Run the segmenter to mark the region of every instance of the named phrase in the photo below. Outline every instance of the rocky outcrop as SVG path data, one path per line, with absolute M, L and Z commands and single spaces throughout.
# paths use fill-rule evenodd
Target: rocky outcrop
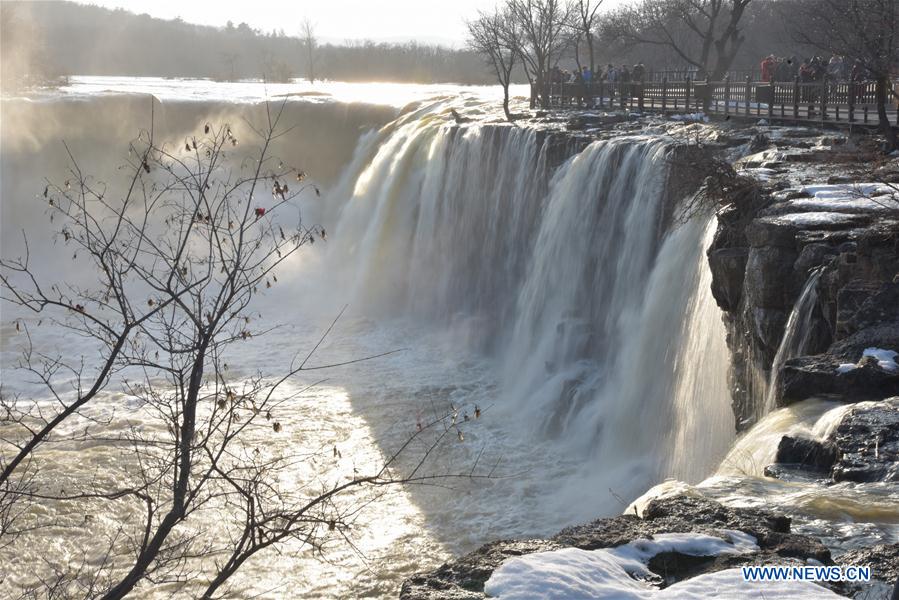
M 801 468 L 818 471 L 830 472 L 839 455 L 839 449 L 836 444 L 828 440 L 823 441 L 801 437 L 784 436 L 779 443 L 775 460 L 781 464 L 795 465 Z
M 848 411 L 834 431 L 831 438 L 838 449 L 839 457 L 833 468 L 833 480 L 838 481 L 871 482 L 876 481 L 899 482 L 899 397 L 882 402 L 859 405 Z
M 725 530 L 739 530 L 756 537 L 759 548 L 757 553 L 710 556 L 696 556 L 672 552 L 659 553 L 649 563 L 649 568 L 658 578 L 652 582 L 660 588 L 700 574 L 743 565 L 780 564 L 804 564 L 808 559 L 832 565 L 830 551 L 815 538 L 790 533 L 790 518 L 761 510 L 727 507 L 707 498 L 681 495 L 651 500 L 641 516 L 629 515 L 596 520 L 588 524 L 567 528 L 549 540 L 501 541 L 489 543 L 472 553 L 443 565 L 432 572 L 414 576 L 403 584 L 400 598 L 404 600 L 477 600 L 484 598 L 484 585 L 494 570 L 507 558 L 566 547 L 572 547 L 589 550 L 618 546 L 641 538 L 645 539 L 661 533 L 701 533 L 726 538 Z
M 853 402 L 878 399 L 888 396 L 899 394 L 899 372 L 887 370 L 878 365 L 878 361 L 862 359 L 858 363 L 849 363 L 844 359 L 829 352 L 819 355 L 798 357 L 787 362 L 783 368 L 778 390 L 781 403 L 785 404 L 815 396 L 834 396 L 844 400 Z M 841 372 L 841 366 L 848 364 L 853 364 L 853 368 Z
M 899 482 L 899 396 L 882 401 L 859 403 L 846 411 L 826 439 L 820 440 L 801 437 L 785 436 L 780 441 L 776 456 L 776 464 L 768 467 L 765 472 L 768 476 L 787 479 L 797 476 L 793 469 L 821 474 L 832 482 L 848 481 L 859 482 Z
M 742 206 L 738 201 L 718 213 L 719 229 L 707 256 L 713 278 L 713 295 L 724 313 L 732 356 L 732 384 L 737 430 L 749 428 L 760 416 L 772 367 L 793 308 L 812 270 L 820 270 L 816 299 L 808 316 L 805 355 L 785 358 L 774 395 L 779 406 L 814 396 L 829 395 L 851 402 L 882 399 L 899 393 L 899 370 L 886 369 L 876 361 L 862 361 L 865 349 L 872 347 L 899 350 L 899 227 L 899 202 L 890 197 L 897 191 L 885 186 L 867 185 L 861 188 L 793 185 L 788 179 L 793 175 L 783 165 L 812 157 L 821 161 L 821 153 L 813 149 L 788 152 L 769 150 L 743 161 L 748 170 L 767 168 L 760 192 L 769 201 Z M 822 182 L 830 178 L 829 165 L 821 164 L 806 172 Z M 857 364 L 857 369 L 840 368 L 848 364 Z

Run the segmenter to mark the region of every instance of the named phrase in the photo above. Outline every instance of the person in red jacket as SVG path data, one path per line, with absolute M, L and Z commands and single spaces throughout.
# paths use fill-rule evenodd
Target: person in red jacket
M 769 83 L 772 79 L 772 78 L 776 64 L 776 61 L 773 55 L 769 55 L 762 60 L 760 65 L 761 69 L 761 76 L 762 82 Z

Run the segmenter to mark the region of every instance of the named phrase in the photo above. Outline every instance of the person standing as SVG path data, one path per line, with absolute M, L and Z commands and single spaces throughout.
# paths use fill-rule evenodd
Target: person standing
M 771 82 L 774 68 L 775 64 L 775 60 L 773 55 L 769 55 L 763 59 L 760 64 L 761 74 L 761 78 L 762 82 L 767 83 Z

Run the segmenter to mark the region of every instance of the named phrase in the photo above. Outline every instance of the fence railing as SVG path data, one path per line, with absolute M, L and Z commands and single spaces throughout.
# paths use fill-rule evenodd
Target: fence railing
M 664 79 L 660 82 L 633 82 L 551 83 L 545 90 L 549 105 L 554 108 L 575 107 L 610 108 L 624 108 L 632 110 L 660 110 L 664 112 L 711 112 L 744 116 L 768 117 L 783 119 L 872 123 L 877 121 L 877 102 L 876 83 L 872 81 L 836 81 L 800 82 L 798 78 L 791 82 L 761 82 L 748 77 L 741 80 L 724 79 L 718 82 Z M 899 81 L 891 81 L 893 94 L 887 89 L 885 102 L 892 121 L 899 128 L 899 116 L 894 99 L 899 97 Z M 531 86 L 532 102 L 537 99 L 537 86 Z

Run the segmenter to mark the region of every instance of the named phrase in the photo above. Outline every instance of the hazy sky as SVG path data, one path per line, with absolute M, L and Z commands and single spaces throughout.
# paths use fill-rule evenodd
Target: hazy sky
M 258 0 L 90 0 L 82 2 L 113 8 L 121 7 L 131 11 L 168 19 L 179 17 L 189 22 L 223 27 L 229 19 L 236 24 L 243 22 L 267 32 L 273 29 L 282 29 L 288 34 L 296 34 L 304 17 L 309 16 L 316 25 L 319 38 L 325 41 L 338 43 L 348 39 L 370 39 L 382 41 L 403 41 L 411 39 L 461 46 L 465 39 L 464 19 L 470 18 L 480 9 L 490 10 L 497 4 L 497 0 L 301 0 L 289 1 Z M 604 7 L 619 4 L 624 0 L 604 0 Z

